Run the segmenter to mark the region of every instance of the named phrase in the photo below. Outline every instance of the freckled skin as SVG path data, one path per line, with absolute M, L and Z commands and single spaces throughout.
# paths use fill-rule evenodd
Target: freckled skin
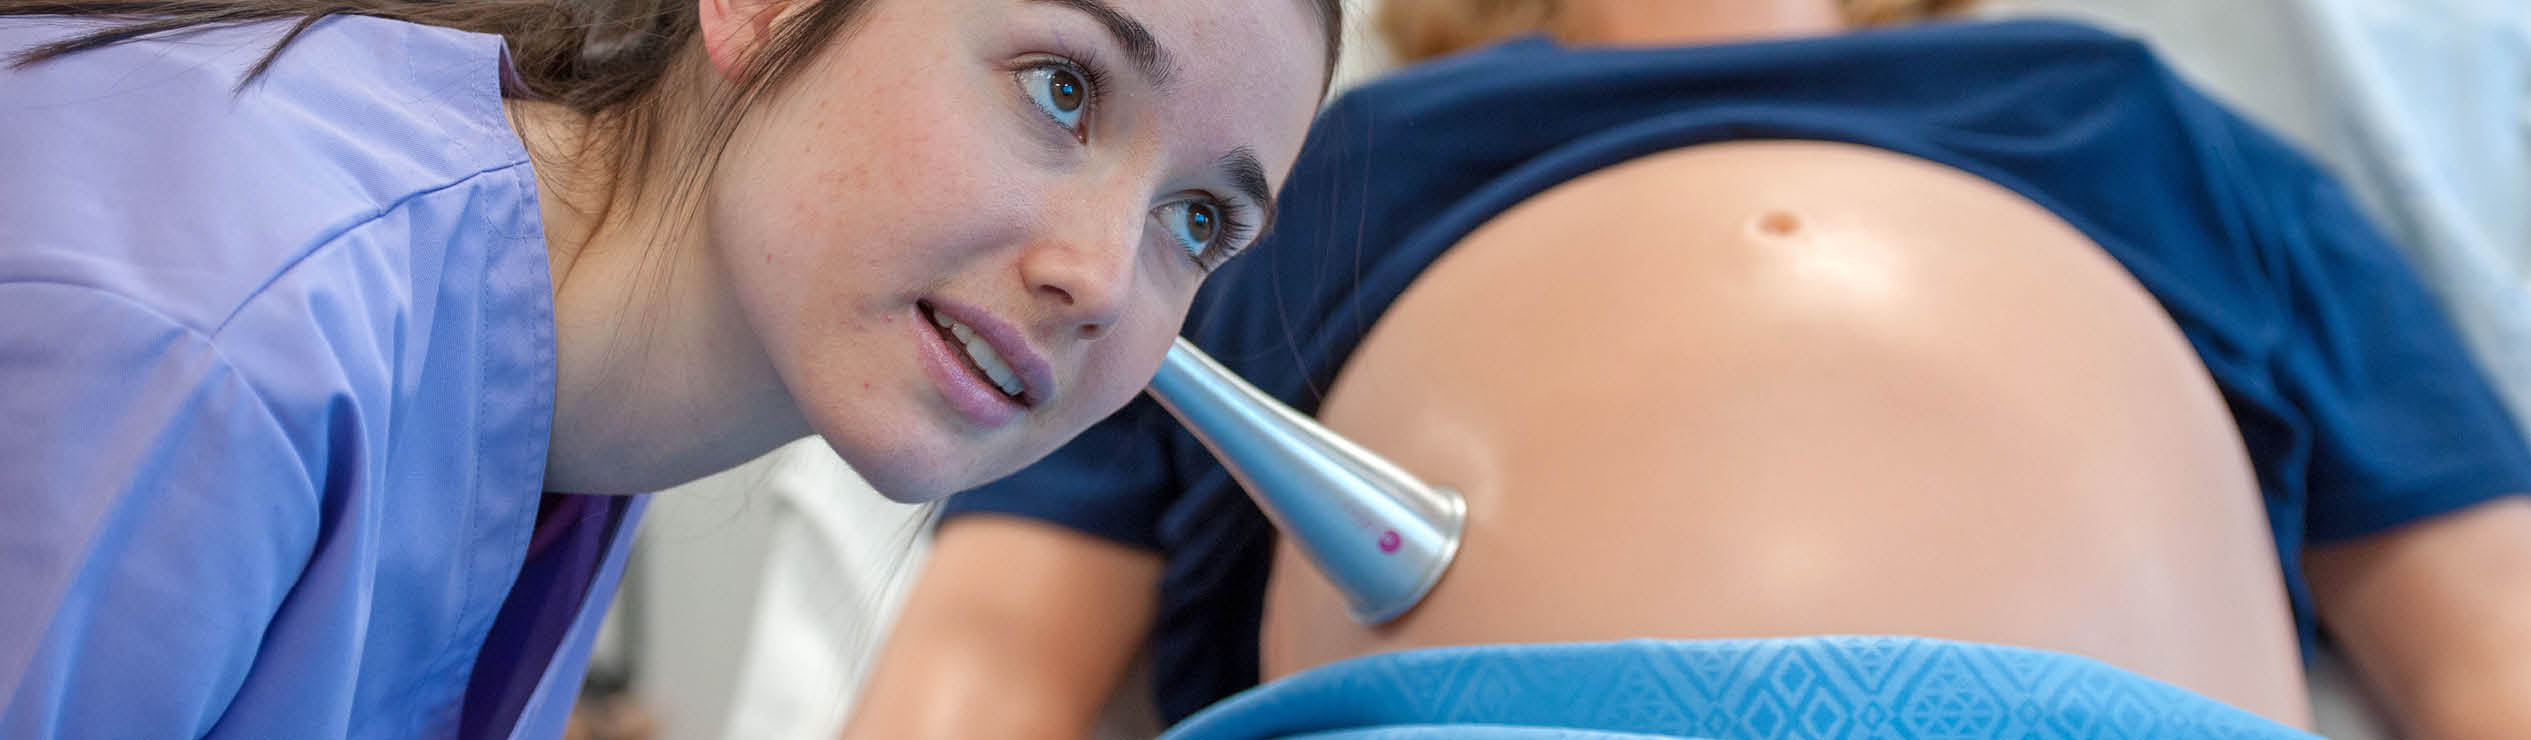
M 1253 149 L 1277 184 L 1294 159 L 1317 103 L 1324 74 L 1322 32 L 1310 3 L 1113 0 L 1173 53 L 1173 82 L 1166 95 L 1143 80 L 1097 20 L 1056 4 L 999 0 L 878 0 L 857 20 L 854 33 L 749 112 L 718 164 L 703 221 L 738 308 L 807 423 L 881 491 L 901 500 L 927 500 L 983 483 L 1032 462 L 1132 398 L 1155 371 L 1204 275 L 1154 213 L 1192 193 L 1227 198 L 1237 193 L 1215 162 L 1237 147 Z M 915 304 L 945 300 L 972 307 L 1017 330 L 1053 374 L 1049 396 L 1006 425 L 979 429 L 951 405 L 921 359 L 934 331 Z M 1107 83 L 1085 115 L 1087 142 L 1054 121 L 1022 87 L 1018 71 L 1050 57 L 1100 66 Z

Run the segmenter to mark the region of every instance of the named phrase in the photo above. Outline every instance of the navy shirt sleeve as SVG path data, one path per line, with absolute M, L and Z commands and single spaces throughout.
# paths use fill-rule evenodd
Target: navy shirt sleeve
M 1174 474 L 1167 441 L 1177 422 L 1147 396 L 1140 397 L 1039 462 L 997 482 L 950 497 L 943 505 L 943 519 L 979 512 L 1015 515 L 1044 521 L 1112 541 L 1154 551 L 1162 549 L 1158 531 L 1160 519 L 1182 490 Z
M 2339 185 L 2315 173 L 2290 197 L 2285 234 L 2309 247 L 2284 252 L 2306 263 L 2288 272 L 2287 295 L 2296 319 L 2275 363 L 2279 386 L 2304 409 L 2312 428 L 2307 530 L 2313 543 L 2362 537 L 2510 494 L 2531 493 L 2531 450 L 2478 366 L 2411 269 L 2355 208 Z

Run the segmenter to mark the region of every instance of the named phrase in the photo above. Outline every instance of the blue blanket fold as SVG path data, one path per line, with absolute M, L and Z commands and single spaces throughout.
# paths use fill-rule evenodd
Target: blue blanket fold
M 2194 693 L 2083 657 L 2029 649 L 1901 637 L 1815 637 L 1786 639 L 1475 646 L 1392 653 L 1336 663 L 1259 687 L 1214 705 L 1172 729 L 1163 740 L 1442 740 L 1616 740 L 1622 738 L 1707 738 L 1713 740 L 1852 738 L 1860 740 L 2170 738 L 2310 739 L 2316 737 Z

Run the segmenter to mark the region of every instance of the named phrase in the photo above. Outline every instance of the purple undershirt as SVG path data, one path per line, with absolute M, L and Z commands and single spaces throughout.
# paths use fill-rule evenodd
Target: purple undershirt
M 544 493 L 523 567 L 486 637 L 467 688 L 459 728 L 460 738 L 493 737 L 492 729 L 513 727 L 579 612 L 596 573 L 604 561 L 607 544 L 628 499 L 620 496 Z

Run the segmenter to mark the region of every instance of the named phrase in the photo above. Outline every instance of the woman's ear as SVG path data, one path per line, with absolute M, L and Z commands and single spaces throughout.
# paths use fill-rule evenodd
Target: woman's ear
M 772 27 L 793 10 L 794 0 L 696 0 L 698 4 L 698 27 L 707 56 L 717 72 L 726 80 L 736 81 L 770 36 Z

